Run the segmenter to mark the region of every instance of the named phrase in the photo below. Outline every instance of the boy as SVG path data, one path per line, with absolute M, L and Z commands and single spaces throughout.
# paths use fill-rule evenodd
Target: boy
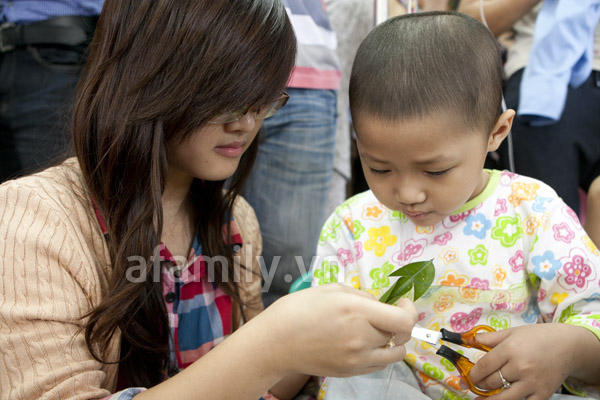
M 478 341 L 494 348 L 488 354 L 464 349 L 466 357 L 478 361 L 469 374 L 477 387 L 489 390 L 504 387 L 498 398 L 549 398 L 563 383 L 576 394 L 592 396 L 600 386 L 600 259 L 598 251 L 585 232 L 573 211 L 543 182 L 502 171 L 483 170 L 486 153 L 497 149 L 510 130 L 515 111 L 500 112 L 502 75 L 500 54 L 494 36 L 475 19 L 458 13 L 438 12 L 399 16 L 380 25 L 362 42 L 353 66 L 350 87 L 351 110 L 357 133 L 357 143 L 365 176 L 371 190 L 348 199 L 328 220 L 321 234 L 318 255 L 325 258 L 315 265 L 313 285 L 340 281 L 379 296 L 394 282 L 387 277 L 392 270 L 413 261 L 433 259 L 437 271 L 431 289 L 415 303 L 420 313 L 419 324 L 430 329 L 446 328 L 461 333 L 483 323 L 491 326 L 500 332 L 476 335 Z M 435 399 L 461 395 L 476 396 L 461 387 L 460 377 L 452 365 L 438 355 L 431 346 L 413 339 L 406 344 L 407 358 L 425 394 Z

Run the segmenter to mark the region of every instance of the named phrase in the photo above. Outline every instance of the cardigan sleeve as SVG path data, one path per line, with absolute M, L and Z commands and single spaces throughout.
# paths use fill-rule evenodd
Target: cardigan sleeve
M 0 399 L 82 399 L 101 398 L 110 394 L 109 386 L 114 383 L 113 367 L 105 368 L 91 356 L 87 348 L 82 329 L 86 323 L 80 317 L 88 312 L 98 299 L 100 277 L 89 263 L 89 250 L 81 235 L 73 229 L 73 217 L 65 211 L 71 206 L 75 215 L 82 204 L 58 202 L 61 193 L 52 192 L 52 185 L 48 185 L 47 190 L 39 189 L 38 182 L 26 179 L 9 182 L 0 186 Z M 113 345 L 109 347 L 107 357 L 114 358 L 118 357 Z

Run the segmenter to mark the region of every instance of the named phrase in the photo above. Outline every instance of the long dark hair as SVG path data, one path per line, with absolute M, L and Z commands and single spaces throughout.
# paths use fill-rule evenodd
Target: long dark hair
M 126 277 L 128 268 L 140 263 L 127 260 L 131 256 L 142 256 L 149 266 L 162 236 L 163 218 L 161 198 L 168 164 L 167 143 L 181 143 L 213 117 L 223 112 L 272 101 L 285 86 L 295 60 L 295 37 L 281 0 L 106 0 L 91 46 L 89 59 L 79 84 L 73 122 L 75 149 L 87 188 L 108 226 L 107 238 L 112 268 L 111 282 L 100 303 L 89 313 L 85 333 L 88 349 L 95 358 L 103 362 L 116 362 L 102 359 L 100 349 L 106 348 L 117 331 L 121 333 L 122 351 L 118 366 L 130 385 L 149 387 L 160 382 L 168 362 L 169 329 L 160 282 L 152 282 L 152 268 L 147 268 L 143 283 L 130 282 Z M 232 205 L 254 161 L 257 145 L 256 140 L 242 158 L 238 170 L 225 189 L 224 181 L 193 183 L 190 191 L 195 200 L 197 224 L 203 228 L 201 238 L 205 255 L 223 255 L 230 262 L 216 265 L 215 277 L 218 285 L 238 303 L 242 301 L 237 286 L 232 281 L 218 281 L 221 276 L 232 276 L 233 258 L 231 246 L 223 241 L 222 224 L 232 215 Z M 221 267 L 230 269 L 229 274 L 220 273 Z

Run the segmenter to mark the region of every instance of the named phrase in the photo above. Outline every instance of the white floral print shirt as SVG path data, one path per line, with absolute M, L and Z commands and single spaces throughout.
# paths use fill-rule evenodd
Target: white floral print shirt
M 313 286 L 334 282 L 341 282 L 380 297 L 396 278 L 387 278 L 390 272 L 410 262 L 433 259 L 436 273 L 432 286 L 416 303 L 419 313 L 419 325 L 436 330 L 446 328 L 458 332 L 467 331 L 477 325 L 486 324 L 498 330 L 527 324 L 558 322 L 584 326 L 600 338 L 600 253 L 582 227 L 577 216 L 556 194 L 549 186 L 537 180 L 502 171 L 494 170 L 484 191 L 453 214 L 434 226 L 418 227 L 399 212 L 388 209 L 377 200 L 371 191 L 356 195 L 337 208 L 324 225 L 318 248 L 319 258 L 313 267 Z M 423 392 L 434 399 L 475 398 L 474 394 L 460 388 L 458 372 L 451 363 L 435 354 L 436 349 L 423 342 L 413 339 L 406 344 L 408 353 L 405 359 L 413 368 Z M 596 396 L 599 388 L 584 387 L 576 382 L 569 382 L 569 388 L 581 395 Z M 484 354 L 478 351 L 457 347 L 474 362 Z

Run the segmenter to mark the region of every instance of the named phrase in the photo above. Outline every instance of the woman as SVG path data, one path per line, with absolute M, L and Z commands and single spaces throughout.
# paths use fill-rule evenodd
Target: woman
M 267 390 L 282 398 L 292 397 L 307 379 L 302 374 L 342 376 L 369 372 L 404 358 L 404 346 L 383 347 L 394 331 L 396 343 L 407 341 L 417 316 L 411 303 L 398 308 L 380 304 L 364 293 L 336 286 L 311 289 L 283 298 L 261 314 L 259 263 L 261 241 L 255 215 L 238 193 L 253 162 L 260 123 L 284 104 L 286 96 L 282 91 L 295 60 L 295 38 L 284 8 L 277 0 L 220 0 L 168 1 L 106 0 L 77 95 L 73 129 L 76 157 L 44 172 L 0 185 L 0 276 L 3 283 L 0 304 L 0 398 L 101 398 L 117 392 L 113 398 L 215 398 L 256 399 Z

